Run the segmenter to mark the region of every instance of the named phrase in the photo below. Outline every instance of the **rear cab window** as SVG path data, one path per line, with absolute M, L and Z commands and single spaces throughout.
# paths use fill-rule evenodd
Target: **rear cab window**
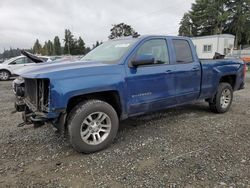
M 194 61 L 192 53 L 191 46 L 190 46 L 188 41 L 186 40 L 178 39 L 174 39 L 173 42 L 173 44 L 175 52 L 176 59 L 176 63 L 192 63 Z

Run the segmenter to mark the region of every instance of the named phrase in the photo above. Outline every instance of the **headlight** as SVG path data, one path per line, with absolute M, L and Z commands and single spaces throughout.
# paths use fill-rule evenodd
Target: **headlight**
M 24 95 L 24 79 L 21 77 L 19 77 L 15 79 L 12 83 L 12 87 L 14 94 L 16 94 L 18 96 L 23 97 Z
M 24 78 L 20 76 L 19 75 L 16 79 L 20 82 L 24 82 Z

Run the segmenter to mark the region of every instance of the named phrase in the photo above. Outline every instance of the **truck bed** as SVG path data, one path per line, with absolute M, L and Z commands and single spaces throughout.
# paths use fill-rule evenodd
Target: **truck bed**
M 243 70 L 244 66 L 242 66 L 243 62 L 242 60 L 238 59 L 218 59 L 214 60 L 210 59 L 200 59 L 200 61 L 202 68 L 202 74 L 201 91 L 200 98 L 204 99 L 209 98 L 216 93 L 218 83 L 221 81 L 218 79 L 225 75 L 230 76 L 230 74 L 234 76 L 236 72 L 240 72 L 240 74 L 238 74 L 237 79 L 235 76 L 234 90 L 237 90 L 244 86 L 242 86 L 242 84 L 244 79 Z

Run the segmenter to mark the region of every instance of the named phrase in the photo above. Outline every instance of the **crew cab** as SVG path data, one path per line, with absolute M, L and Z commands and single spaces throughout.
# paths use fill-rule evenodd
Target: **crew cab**
M 133 36 L 107 41 L 90 52 L 79 61 L 48 64 L 38 64 L 24 70 L 19 70 L 17 73 L 22 84 L 16 86 L 18 90 L 17 94 L 24 102 L 21 106 L 16 104 L 17 111 L 23 111 L 23 119 L 25 123 L 42 124 L 46 122 L 52 124 L 62 132 L 67 130 L 71 144 L 77 152 L 90 153 L 104 149 L 111 144 L 116 135 L 120 121 L 130 117 L 202 100 L 207 102 L 213 112 L 224 113 L 228 111 L 233 100 L 233 92 L 244 88 L 244 82 L 246 67 L 244 63 L 240 60 L 199 60 L 193 44 L 189 38 L 166 36 Z

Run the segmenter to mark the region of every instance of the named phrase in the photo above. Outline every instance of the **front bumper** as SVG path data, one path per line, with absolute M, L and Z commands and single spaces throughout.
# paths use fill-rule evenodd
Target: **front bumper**
M 24 122 L 24 124 L 27 124 L 42 125 L 46 123 L 50 123 L 52 124 L 58 129 L 62 130 L 66 121 L 66 113 L 64 109 L 63 109 L 56 111 L 57 110 L 50 111 L 49 106 L 48 108 L 49 105 L 45 107 L 41 107 L 36 97 L 41 93 L 36 90 L 32 90 L 32 88 L 39 88 L 42 92 L 46 90 L 44 83 L 47 87 L 48 86 L 48 82 L 39 80 L 39 83 L 43 83 L 43 85 L 35 85 L 38 83 L 31 85 L 35 81 L 28 80 L 28 82 L 26 83 L 25 80 L 20 77 L 17 78 L 19 79 L 15 79 L 12 86 L 16 99 L 14 104 L 16 111 L 21 112 L 22 112 L 22 118 Z M 32 91 L 27 93 L 33 93 L 33 95 L 30 95 L 25 97 L 25 85 L 30 84 L 28 88 Z M 50 97 L 42 95 L 42 97 L 46 98 L 46 99 Z M 39 87 L 43 86 L 44 87 L 40 88 Z
M 17 112 L 21 112 L 25 111 L 26 107 L 26 106 L 23 100 L 17 97 L 16 98 L 16 102 L 15 100 L 14 106 Z
M 35 112 L 30 109 L 23 101 L 21 102 L 17 102 L 16 100 L 15 107 L 16 111 L 21 112 L 22 112 L 22 118 L 25 124 L 34 124 L 34 126 L 38 125 L 39 126 L 46 124 L 44 123 L 49 123 L 53 125 L 60 133 L 64 133 L 65 131 L 65 126 L 66 122 L 67 114 L 66 112 L 54 113 L 53 112 L 49 113 Z

